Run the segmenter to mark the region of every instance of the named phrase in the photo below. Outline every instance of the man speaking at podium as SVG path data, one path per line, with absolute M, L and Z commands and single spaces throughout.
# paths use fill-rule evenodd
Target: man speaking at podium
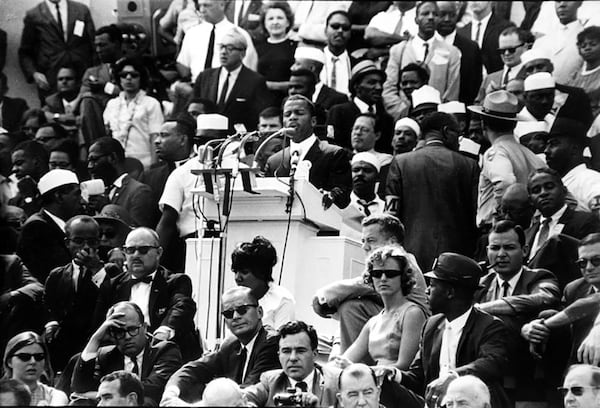
M 302 95 L 291 95 L 284 104 L 283 113 L 284 126 L 292 139 L 289 147 L 275 154 L 268 159 L 266 166 L 266 176 L 273 176 L 283 177 L 295 175 L 296 167 L 308 168 L 309 176 L 308 181 L 323 192 L 323 206 L 327 209 L 334 203 L 341 208 L 345 208 L 349 203 L 352 186 L 350 160 L 345 150 L 340 147 L 332 145 L 325 141 L 320 141 L 315 135 L 313 129 L 316 123 L 315 108 L 312 102 Z

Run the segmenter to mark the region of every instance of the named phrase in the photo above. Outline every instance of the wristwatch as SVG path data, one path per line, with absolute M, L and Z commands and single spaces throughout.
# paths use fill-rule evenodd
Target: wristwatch
M 60 118 L 60 114 L 59 113 L 55 113 L 53 116 L 53 117 L 54 120 L 58 120 Z

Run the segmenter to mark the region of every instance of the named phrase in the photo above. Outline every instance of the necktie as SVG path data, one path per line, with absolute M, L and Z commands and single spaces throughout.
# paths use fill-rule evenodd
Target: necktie
M 549 236 L 549 234 L 551 218 L 545 218 L 542 223 L 541 226 L 538 237 L 536 252 L 542 247 L 547 240 Z
M 147 276 L 141 278 L 137 278 L 133 279 L 134 284 L 141 283 L 151 284 L 152 282 L 152 277 L 151 275 L 147 275 Z
M 80 268 L 78 279 L 77 278 L 76 290 L 80 290 L 78 289 L 81 288 L 82 283 L 87 279 L 89 274 L 89 270 L 86 267 L 82 266 Z
M 428 55 L 429 47 L 429 45 L 426 41 L 424 44 L 424 53 L 423 62 L 425 62 Z
M 481 30 L 481 20 L 477 25 L 477 30 L 476 32 L 475 43 L 476 41 L 481 48 L 480 38 Z
M 130 361 L 131 360 L 133 364 L 132 373 L 139 375 L 139 367 L 137 361 L 137 357 L 130 357 Z
M 212 67 L 212 62 L 214 53 L 215 41 L 215 27 L 216 27 L 213 23 L 213 28 L 212 28 L 209 40 L 208 48 L 204 68 L 207 69 Z
M 245 2 L 244 0 L 241 1 L 241 6 L 238 14 L 237 25 L 241 27 L 242 22 L 244 14 L 244 10 Z
M 404 11 L 401 11 L 400 17 L 396 26 L 394 30 L 394 33 L 398 35 L 402 35 L 403 20 L 404 16 Z
M 508 82 L 509 78 L 509 74 L 511 70 L 511 66 L 510 68 L 509 66 L 504 76 L 503 81 L 503 86 L 506 86 Z
M 241 346 L 241 347 L 240 351 L 238 355 L 239 361 L 239 368 L 240 366 L 238 377 L 238 383 L 242 383 L 244 379 L 244 370 L 247 357 L 247 349 L 245 346 Z
M 502 291 L 502 296 L 503 298 L 508 296 L 509 294 L 510 285 L 508 281 L 504 281 L 502 284 L 503 292 Z
M 307 383 L 303 381 L 299 381 L 301 382 L 296 383 L 296 388 L 303 392 L 307 392 L 308 389 L 307 384 Z
M 224 83 L 222 88 L 220 97 L 219 98 L 218 105 L 221 109 L 225 103 L 228 90 L 229 84 L 230 73 L 228 72 Z
M 369 105 L 368 110 L 369 113 L 374 114 L 375 112 L 374 105 Z
M 59 28 L 60 33 L 63 38 L 64 40 L 65 38 L 65 34 L 64 32 L 62 18 L 61 13 L 59 8 L 59 4 L 58 1 L 55 5 L 57 16 L 57 20 Z
M 359 199 L 358 198 L 357 203 L 362 206 L 365 216 L 367 216 L 371 215 L 371 213 L 369 209 L 369 202 L 363 199 Z
M 340 58 L 336 56 L 332 56 L 332 70 L 331 74 L 330 87 L 334 89 L 336 89 L 337 78 L 337 72 L 336 74 L 337 69 L 336 64 L 339 59 Z

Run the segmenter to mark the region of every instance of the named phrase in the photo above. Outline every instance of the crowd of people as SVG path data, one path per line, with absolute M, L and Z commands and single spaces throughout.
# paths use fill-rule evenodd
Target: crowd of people
M 600 43 L 600 2 L 594 1 L 345 1 L 173 0 L 160 19 L 156 39 L 138 25 L 121 23 L 96 28 L 88 7 L 73 0 L 42 0 L 24 16 L 18 55 L 23 75 L 37 89 L 32 109 L 19 95 L 7 96 L 12 79 L 1 73 L 6 59 L 6 33 L 0 30 L 0 345 L 1 356 L 0 405 L 232 406 L 447 407 L 600 407 Z M 278 254 L 268 235 L 237 244 L 229 255 L 236 285 L 218 295 L 227 335 L 215 349 L 209 349 L 197 327 L 191 277 L 185 273 L 186 238 L 219 237 L 218 225 L 202 216 L 204 203 L 191 190 L 214 189 L 192 171 L 218 167 L 255 167 L 259 177 L 304 177 L 320 191 L 324 211 L 340 211 L 344 220 L 358 224 L 365 257 L 364 274 L 316 289 L 312 303 L 315 318 L 335 319 L 339 331 L 333 337 L 296 318 L 294 294 L 273 280 Z M 151 53 L 153 41 L 173 52 L 158 56 Z

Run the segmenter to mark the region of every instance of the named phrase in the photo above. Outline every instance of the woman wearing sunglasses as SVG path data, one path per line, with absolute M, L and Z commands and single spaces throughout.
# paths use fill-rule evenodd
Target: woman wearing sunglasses
M 53 373 L 50 364 L 47 348 L 41 337 L 34 332 L 28 331 L 14 336 L 7 344 L 3 360 L 4 378 L 11 378 L 16 379 L 24 383 L 29 389 L 32 395 L 31 404 L 33 406 L 43 405 L 56 406 L 62 406 L 67 405 L 69 401 L 65 393 L 59 390 L 42 383 L 42 379 L 48 383 L 52 383 L 53 377 Z
M 365 280 L 372 283 L 383 302 L 383 310 L 368 321 L 355 341 L 342 356 L 335 357 L 333 361 L 342 368 L 355 362 L 359 362 L 387 366 L 393 366 L 401 370 L 407 370 L 418 349 L 421 330 L 426 318 L 425 312 L 416 304 L 410 301 L 406 297 L 410 292 L 415 283 L 406 258 L 406 252 L 400 248 L 392 246 L 385 246 L 376 250 L 368 256 L 365 275 Z
M 154 145 L 154 140 L 158 134 L 163 121 L 163 115 L 160 104 L 155 98 L 147 95 L 145 90 L 149 83 L 148 71 L 140 59 L 126 58 L 119 61 L 116 65 L 114 71 L 122 91 L 117 98 L 109 100 L 103 115 L 103 119 L 106 127 L 107 134 L 118 140 L 124 146 L 126 157 L 134 157 L 141 161 L 146 169 L 153 163 L 157 161 Z

